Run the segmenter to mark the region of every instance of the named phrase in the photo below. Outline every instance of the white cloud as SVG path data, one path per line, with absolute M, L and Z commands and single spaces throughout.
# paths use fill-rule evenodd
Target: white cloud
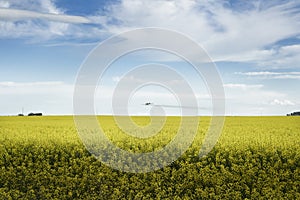
M 0 0 L 0 7 L 5 8 L 24 9 L 24 10 L 33 11 L 44 13 L 59 14 L 63 14 L 63 10 L 56 7 L 56 6 L 53 0 L 41 0 L 37 1 L 29 0 L 21 0 L 23 1 L 15 0 L 10 0 L 8 1 L 4 0 Z
M 235 72 L 235 74 L 248 76 L 251 77 L 256 77 L 266 79 L 300 79 L 300 72 L 293 71 L 289 72 L 281 72 L 263 71 L 256 71 L 254 72 Z
M 292 96 L 283 92 L 279 92 L 273 89 L 268 89 L 262 85 L 231 83 L 232 84 L 225 84 L 224 86 L 226 98 L 226 113 L 229 115 L 284 115 L 290 112 L 290 110 L 297 109 L 297 100 L 298 96 L 296 95 Z M 278 106 L 281 105 L 288 105 L 288 107 L 284 106 Z
M 270 52 L 269 53 L 269 54 L 256 60 L 260 65 L 262 67 L 272 68 L 276 69 L 277 68 L 300 68 L 300 46 L 299 44 L 295 44 L 293 45 L 287 45 L 279 47 L 277 46 L 272 47 L 270 50 L 265 50 Z
M 259 84 L 227 83 L 229 84 L 224 84 L 226 99 L 226 115 L 284 115 L 293 109 L 297 109 L 297 105 L 295 100 L 297 97 L 290 98 L 290 96 L 284 93 L 266 89 L 263 85 Z M 172 93 L 164 90 L 159 90 L 156 88 L 149 87 L 145 88 L 142 88 L 134 93 L 129 99 L 124 98 L 122 101 L 128 101 L 128 108 L 131 114 L 149 112 L 149 107 L 142 106 L 143 103 L 148 102 L 154 102 L 155 104 L 170 105 L 179 105 Z M 96 106 L 99 113 L 103 112 L 106 113 L 111 113 L 112 104 L 108 102 L 111 102 L 114 90 L 113 87 L 104 87 L 96 93 L 96 102 L 100 102 Z M 195 94 L 198 104 L 202 108 L 207 108 L 207 110 L 198 109 L 200 114 L 209 115 L 212 107 L 211 102 L 211 96 L 207 93 L 200 94 L 199 92 Z M 173 115 L 180 112 L 180 109 L 165 108 L 166 113 Z M 289 107 L 281 106 L 275 106 L 278 105 L 286 105 Z M 124 91 L 117 91 L 122 93 Z M 286 100 L 288 99 L 295 99 L 293 100 Z
M 9 8 L 10 5 L 8 1 L 0 1 L 0 8 Z
M 245 84 L 241 84 L 230 83 L 222 85 L 226 88 L 233 89 L 240 89 L 244 90 L 253 89 L 258 89 L 263 87 L 263 85 L 259 84 L 247 84 L 249 85 Z
M 113 82 L 119 82 L 121 79 L 121 77 L 117 76 L 113 76 L 115 77 L 112 77 Z
M 285 106 L 292 106 L 296 104 L 289 100 L 284 99 L 286 100 L 281 100 L 275 99 L 269 103 L 272 105 L 276 105 Z
M 252 76 L 260 76 L 277 75 L 281 73 L 277 72 L 273 72 L 265 71 L 260 71 L 258 72 L 236 72 L 235 74 L 243 75 Z
M 46 20 L 59 22 L 68 23 L 91 23 L 91 21 L 87 18 L 79 16 L 75 16 L 59 14 L 53 14 L 43 13 L 32 11 L 24 10 L 10 9 L 6 9 L 0 8 L 0 20 L 5 21 L 21 21 L 26 20 L 37 19 L 42 20 L 40 19 Z
M 94 16 L 73 16 L 65 15 L 63 9 L 57 7 L 54 0 L 45 0 L 39 1 L 25 0 L 21 1 L 17 0 L 6 1 L 0 0 L 0 7 L 9 8 L 6 10 L 1 8 L 1 12 L 12 11 L 14 12 L 4 14 L 5 22 L 0 22 L 0 37 L 39 37 L 46 40 L 55 37 L 84 38 L 96 39 L 135 28 L 148 27 L 157 27 L 166 28 L 178 31 L 189 36 L 206 49 L 214 61 L 256 62 L 261 66 L 268 68 L 284 68 L 299 67 L 300 57 L 299 45 L 293 45 L 281 47 L 276 42 L 286 39 L 290 37 L 295 37 L 300 34 L 300 19 L 299 4 L 295 1 L 277 1 L 271 4 L 267 4 L 262 1 L 254 1 L 248 2 L 246 7 L 231 8 L 226 1 L 216 1 L 180 0 L 168 1 L 164 0 L 150 1 L 146 4 L 141 0 L 124 0 L 112 2 L 105 7 L 106 11 L 90 14 Z M 37 16 L 46 20 L 42 25 L 29 19 L 35 18 Z M 95 25 L 91 27 L 85 27 L 71 23 L 89 23 L 91 20 Z M 12 22 L 19 19 L 28 19 L 20 23 Z
M 161 0 L 155 1 L 151 1 L 145 4 L 140 0 L 123 0 L 107 8 L 109 11 L 106 16 L 101 16 L 101 22 L 108 31 L 112 33 L 118 33 L 132 28 L 141 27 L 159 27 L 173 29 L 188 35 L 195 40 L 206 49 L 214 61 L 252 61 L 257 62 L 262 65 L 267 64 L 275 55 L 277 58 L 277 66 L 285 64 L 297 64 L 292 60 L 288 62 L 283 59 L 275 49 L 265 49 L 266 46 L 272 45 L 278 41 L 300 34 L 300 12 L 297 12 L 297 5 L 296 1 L 282 2 L 264 7 L 264 2 L 256 1 L 248 4 L 253 4 L 251 9 L 232 10 L 224 1 L 187 1 L 183 0 L 171 1 L 165 1 Z M 294 58 L 299 58 L 299 53 L 296 49 Z M 112 19 L 119 23 L 111 23 Z M 285 47 L 280 51 L 288 51 Z
M 101 35 L 101 31 L 90 27 L 81 28 L 81 24 L 90 23 L 92 22 L 88 17 L 68 15 L 64 14 L 64 11 L 56 6 L 53 0 L 43 0 L 39 1 L 23 0 L 25 1 L 12 0 L 8 3 L 0 0 L 0 37 L 5 38 L 25 38 L 34 41 L 45 41 L 57 38 L 68 37 L 71 39 L 76 38 L 94 38 L 97 36 Z
M 1 86 L 4 87 L 18 87 L 35 86 L 54 86 L 63 85 L 63 82 L 59 81 L 40 82 L 16 82 L 8 81 L 6 82 L 0 82 L 0 88 Z
M 278 76 L 275 76 L 274 79 L 300 79 L 300 78 L 299 74 L 298 76 L 292 75 L 282 75 Z
M 114 76 L 112 77 L 112 81 L 117 83 L 122 80 L 123 88 L 125 87 L 129 88 L 131 86 L 139 86 L 143 84 L 151 84 L 153 85 L 155 83 L 163 85 L 167 87 L 179 87 L 187 83 L 189 81 L 186 81 L 178 74 L 172 71 L 171 70 L 166 72 L 166 69 L 164 68 L 161 69 L 161 73 L 159 74 L 156 68 L 156 71 L 151 71 L 150 65 L 148 69 L 144 68 L 143 70 L 137 70 L 135 73 L 134 71 L 128 72 L 131 74 L 126 74 L 122 76 Z M 166 77 L 166 74 L 168 74 L 168 77 Z

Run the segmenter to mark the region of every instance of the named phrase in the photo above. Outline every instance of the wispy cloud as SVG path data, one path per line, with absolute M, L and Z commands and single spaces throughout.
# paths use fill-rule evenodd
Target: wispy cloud
M 233 83 L 230 83 L 222 85 L 226 88 L 233 89 L 241 89 L 245 90 L 252 89 L 258 89 L 263 87 L 263 85 L 261 84 L 239 84 Z
M 16 87 L 33 86 L 52 86 L 63 85 L 64 83 L 60 81 L 56 81 L 42 82 L 16 82 L 9 81 L 5 82 L 0 82 L 0 87 Z
M 289 100 L 284 99 L 286 100 L 281 100 L 275 99 L 269 103 L 272 105 L 276 105 L 285 106 L 292 106 L 296 104 Z
M 43 13 L 33 11 L 23 10 L 14 9 L 0 8 L 0 20 L 5 21 L 19 21 L 37 19 L 42 20 L 46 20 L 58 22 L 67 23 L 77 23 L 82 24 L 87 23 L 91 23 L 91 22 L 88 18 L 80 16 L 75 16 L 59 14 Z
M 122 78 L 118 76 L 114 76 L 113 78 L 112 76 L 112 81 L 115 82 L 119 82 L 121 79 Z
M 246 72 L 242 73 L 240 72 L 236 73 L 239 74 L 251 76 L 269 75 L 300 75 L 300 72 L 274 72 L 266 71 L 263 71 L 259 72 Z
M 291 72 L 283 72 L 265 71 L 256 71 L 252 72 L 235 72 L 235 74 L 240 75 L 242 75 L 250 77 L 255 77 L 265 79 L 300 79 L 300 72 L 293 71 Z
M 290 37 L 294 37 L 300 34 L 300 17 L 299 6 L 297 1 L 275 2 L 266 6 L 265 2 L 259 1 L 251 1 L 244 7 L 231 7 L 224 1 L 187 1 L 183 0 L 173 1 L 165 1 L 161 0 L 148 2 L 146 5 L 139 0 L 123 0 L 108 7 L 108 11 L 105 16 L 101 16 L 99 20 L 108 31 L 112 33 L 118 33 L 132 28 L 141 27 L 159 27 L 173 29 L 186 34 L 194 39 L 206 49 L 214 61 L 230 61 L 255 62 L 266 66 L 276 56 L 276 67 L 284 67 L 291 64 L 296 65 L 294 61 L 299 55 L 299 51 L 294 51 L 293 59 L 287 60 L 283 56 L 286 51 L 291 51 L 290 47 L 286 47 L 280 48 L 273 46 L 277 42 Z M 118 23 L 111 23 L 113 21 Z
M 54 0 L 33 1 L 29 0 L 19 1 L 15 0 L 5 1 L 0 0 L 0 38 L 13 38 L 26 39 L 32 41 L 48 41 L 59 38 L 60 39 L 65 39 L 72 40 L 80 38 L 96 38 L 103 34 L 100 30 L 93 27 L 81 27 L 85 24 L 89 24 L 93 22 L 86 16 L 66 15 L 63 9 L 56 7 Z
M 8 1 L 0 1 L 0 8 L 8 8 L 10 5 Z
M 298 106 L 298 95 L 291 96 L 283 91 L 276 91 L 276 88 L 271 89 L 262 85 L 258 84 L 248 84 L 232 83 L 230 84 L 225 84 L 224 86 L 226 97 L 226 109 L 228 114 L 241 115 L 284 115 L 294 109 L 296 110 Z
M 300 61 L 300 44 L 286 45 L 279 42 L 292 37 L 300 37 L 300 7 L 298 1 L 276 1 L 269 3 L 262 1 L 250 1 L 243 5 L 231 5 L 226 1 L 200 1 L 194 0 L 188 1 L 184 0 L 168 1 L 162 0 L 150 1 L 146 4 L 141 0 L 129 0 L 113 1 L 105 6 L 105 11 L 92 13 L 88 16 L 74 16 L 66 15 L 63 9 L 56 6 L 55 1 L 51 0 L 36 1 L 26 0 L 20 1 L 16 0 L 6 1 L 0 0 L 0 19 L 0 37 L 21 37 L 40 38 L 47 40 L 58 37 L 75 39 L 81 38 L 98 40 L 109 35 L 118 33 L 135 28 L 148 27 L 158 27 L 171 29 L 184 33 L 196 41 L 207 50 L 213 61 L 250 62 L 255 63 L 266 68 L 298 68 Z M 93 26 L 84 26 L 85 23 L 93 23 Z M 42 24 L 39 20 L 43 20 Z

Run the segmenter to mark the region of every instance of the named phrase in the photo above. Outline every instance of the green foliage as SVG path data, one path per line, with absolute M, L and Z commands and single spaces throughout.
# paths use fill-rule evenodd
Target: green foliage
M 0 117 L 0 199 L 166 199 L 300 199 L 300 117 L 227 117 L 223 133 L 217 145 L 207 156 L 202 158 L 198 157 L 199 150 L 210 120 L 209 118 L 201 118 L 199 131 L 192 145 L 184 155 L 170 165 L 155 172 L 138 174 L 121 172 L 110 168 L 101 163 L 89 153 L 81 142 L 74 126 L 72 117 Z M 112 117 L 100 117 L 99 119 L 108 137 L 117 145 L 126 150 L 134 152 L 147 152 L 159 149 L 168 143 L 176 133 L 178 126 L 179 118 L 169 118 L 161 132 L 155 136 L 147 139 L 138 139 L 124 134 L 114 123 Z M 137 124 L 147 124 L 150 120 L 142 117 L 134 119 Z

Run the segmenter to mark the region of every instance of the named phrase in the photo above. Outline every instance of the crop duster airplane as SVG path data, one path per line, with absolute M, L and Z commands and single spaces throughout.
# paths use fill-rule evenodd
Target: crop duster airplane
M 155 104 L 151 102 L 147 102 L 141 105 L 148 106 L 155 106 L 159 107 L 174 108 L 179 108 L 194 109 L 205 109 L 205 110 L 208 108 L 201 107 L 185 106 L 168 105 L 160 104 L 162 105 Z

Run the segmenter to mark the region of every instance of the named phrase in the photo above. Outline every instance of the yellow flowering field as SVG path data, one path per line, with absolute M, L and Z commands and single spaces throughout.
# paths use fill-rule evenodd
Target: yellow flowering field
M 210 117 L 200 117 L 200 122 L 197 133 L 191 146 L 180 158 L 164 168 L 149 173 L 131 173 L 115 170 L 104 164 L 87 151 L 78 134 L 72 116 L 44 116 L 42 117 L 0 117 L 0 199 L 143 199 L 294 199 L 300 199 L 300 117 L 226 117 L 222 134 L 213 150 L 204 157 L 199 157 L 199 151 L 206 132 L 210 123 Z M 138 138 L 125 134 L 116 124 L 112 116 L 99 116 L 98 119 L 106 135 L 115 145 L 129 152 L 138 153 L 155 151 L 167 145 L 176 134 L 180 121 L 180 117 L 168 117 L 160 132 L 149 138 Z M 131 117 L 138 126 L 144 126 L 150 123 L 151 119 L 147 117 Z M 161 159 L 168 158 L 169 154 L 164 154 Z M 130 157 L 126 160 L 121 162 L 130 162 Z

